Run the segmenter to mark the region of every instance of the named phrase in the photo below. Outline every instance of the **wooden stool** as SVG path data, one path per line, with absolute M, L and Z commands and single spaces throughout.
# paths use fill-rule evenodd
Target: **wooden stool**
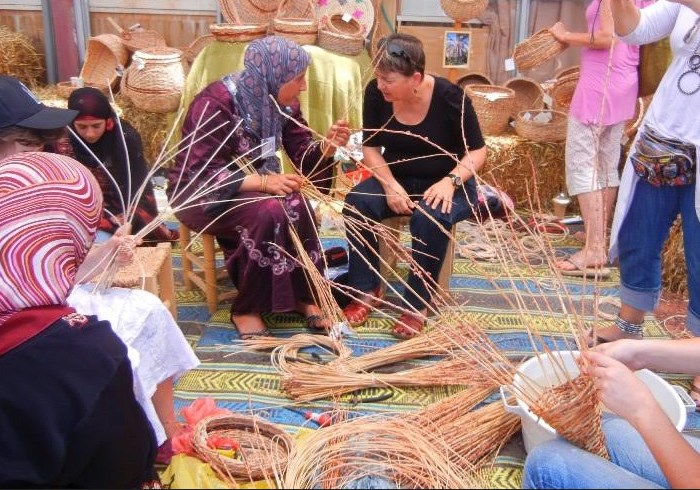
M 181 223 L 179 228 L 180 234 L 179 240 L 182 253 L 182 263 L 184 286 L 186 290 L 191 290 L 194 285 L 204 292 L 209 313 L 214 314 L 218 308 L 219 301 L 232 298 L 236 295 L 236 290 L 218 293 L 217 280 L 229 277 L 225 266 L 216 267 L 216 254 L 222 250 L 217 246 L 214 235 L 202 233 L 200 236 L 202 240 L 202 255 L 196 253 L 190 248 L 191 236 L 191 230 L 185 225 Z M 193 264 L 201 270 L 194 270 Z
M 451 233 L 452 238 L 448 243 L 445 256 L 436 282 L 444 291 L 449 292 L 449 284 L 453 269 L 455 248 L 456 226 L 453 226 Z M 384 258 L 388 265 L 380 264 L 380 274 L 386 279 L 391 278 L 390 269 L 395 269 L 398 258 L 397 251 L 387 243 L 384 239 L 379 238 L 379 251 L 380 257 Z M 409 225 L 411 216 L 397 216 L 382 220 L 382 224 L 394 230 L 394 234 L 397 240 L 399 239 L 399 231 L 405 226 Z M 381 288 L 385 290 L 385 285 Z
M 134 260 L 130 265 L 119 270 L 112 281 L 112 286 L 131 288 L 142 288 L 159 297 L 170 311 L 174 319 L 177 320 L 177 308 L 171 256 L 171 244 L 163 242 L 154 247 L 136 247 Z

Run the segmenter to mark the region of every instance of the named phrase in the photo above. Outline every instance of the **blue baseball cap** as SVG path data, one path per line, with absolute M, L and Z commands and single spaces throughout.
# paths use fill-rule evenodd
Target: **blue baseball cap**
M 40 102 L 32 92 L 20 81 L 12 77 L 0 75 L 0 128 L 15 126 L 32 129 L 57 129 L 69 125 L 77 115 L 78 111 L 59 108 L 49 107 Z

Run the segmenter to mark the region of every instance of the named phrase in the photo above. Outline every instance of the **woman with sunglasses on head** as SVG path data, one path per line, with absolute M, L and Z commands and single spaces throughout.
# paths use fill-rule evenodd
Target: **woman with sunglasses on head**
M 411 35 L 393 34 L 381 42 L 376 69 L 376 79 L 369 83 L 365 91 L 363 115 L 363 148 L 364 164 L 374 172 L 374 176 L 354 187 L 346 198 L 345 215 L 371 224 L 392 216 L 411 215 L 412 257 L 429 278 L 425 279 L 411 269 L 403 299 L 411 313 L 402 314 L 393 329 L 393 334 L 400 338 L 409 338 L 419 334 L 425 325 L 430 297 L 426 281 L 434 285 L 446 253 L 449 237 L 440 227 L 450 230 L 457 222 L 470 218 L 477 203 L 475 175 L 486 161 L 486 148 L 473 107 L 461 89 L 444 78 L 425 74 L 425 54 L 420 40 Z M 343 311 L 350 325 L 359 326 L 367 320 L 373 300 L 380 292 L 380 278 L 374 271 L 379 270 L 378 241 L 373 231 L 365 230 L 358 236 L 349 233 L 350 257 L 348 281 L 350 286 L 365 293 L 365 297 L 350 303 Z

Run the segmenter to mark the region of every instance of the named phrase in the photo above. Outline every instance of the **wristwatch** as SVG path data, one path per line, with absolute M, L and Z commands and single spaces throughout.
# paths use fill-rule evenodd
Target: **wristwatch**
M 453 184 L 455 188 L 460 188 L 463 184 L 462 180 L 460 176 L 452 173 L 446 174 L 446 178 L 449 178 Z

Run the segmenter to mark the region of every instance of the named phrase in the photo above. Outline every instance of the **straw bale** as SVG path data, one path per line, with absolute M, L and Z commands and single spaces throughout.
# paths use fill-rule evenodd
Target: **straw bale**
M 669 292 L 681 294 L 687 296 L 687 282 L 688 272 L 685 260 L 681 226 L 681 218 L 677 219 L 672 228 L 664 249 L 662 257 L 663 283 L 663 289 Z
M 531 141 L 510 133 L 502 135 L 486 137 L 487 149 L 487 161 L 481 176 L 486 181 L 507 193 L 513 200 L 517 208 L 530 209 L 539 200 L 544 210 L 549 209 L 552 198 L 565 188 L 564 145 L 560 143 L 545 143 Z
M 44 77 L 44 69 L 43 56 L 38 53 L 27 36 L 11 30 L 6 26 L 0 26 L 0 73 L 14 77 L 22 81 L 31 88 L 37 87 Z
M 144 111 L 135 107 L 127 97 L 120 94 L 116 94 L 115 99 L 116 103 L 122 111 L 122 118 L 132 124 L 141 136 L 143 143 L 145 157 L 149 165 L 153 165 L 165 144 L 170 128 L 171 115 L 167 114 L 154 113 Z

